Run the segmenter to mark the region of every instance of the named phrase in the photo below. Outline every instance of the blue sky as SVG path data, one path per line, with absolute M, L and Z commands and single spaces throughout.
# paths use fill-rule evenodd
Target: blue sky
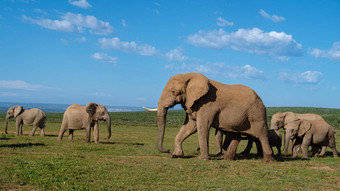
M 175 74 L 191 72 L 199 72 L 212 79 L 228 84 L 244 84 L 254 89 L 260 96 L 266 106 L 299 106 L 340 108 L 340 0 L 322 1 L 171 1 L 124 1 L 60 0 L 56 1 L 26 0 L 0 0 L 0 102 L 9 102 L 83 104 L 91 101 L 107 105 L 134 106 L 156 106 L 161 92 L 169 78 Z

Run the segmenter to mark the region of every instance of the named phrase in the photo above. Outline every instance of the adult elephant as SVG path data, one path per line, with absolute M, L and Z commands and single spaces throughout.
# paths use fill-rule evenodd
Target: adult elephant
M 251 88 L 241 85 L 227 85 L 207 78 L 203 75 L 198 73 L 177 74 L 170 78 L 162 92 L 158 104 L 157 112 L 158 128 L 158 148 L 160 152 L 169 152 L 169 150 L 163 148 L 163 142 L 165 130 L 167 112 L 169 108 L 177 104 L 181 104 L 186 113 L 186 118 L 184 123 L 177 135 L 175 139 L 175 149 L 172 155 L 176 157 L 183 156 L 182 144 L 185 139 L 197 131 L 198 133 L 199 146 L 201 150 L 200 159 L 209 159 L 209 149 L 208 144 L 210 127 L 214 127 L 228 132 L 235 133 L 232 138 L 232 142 L 224 156 L 227 159 L 231 159 L 235 156 L 235 152 L 240 140 L 240 133 L 245 133 L 253 136 L 259 139 L 262 145 L 264 161 L 273 161 L 272 152 L 268 142 L 266 116 L 266 110 L 259 96 Z
M 289 136 L 286 136 L 286 130 L 285 125 L 290 122 L 293 121 L 300 119 L 311 120 L 317 120 L 324 121 L 324 119 L 320 115 L 309 113 L 300 114 L 291 112 L 278 112 L 273 115 L 271 121 L 271 129 L 278 130 L 282 127 L 285 131 L 284 146 L 284 155 L 287 155 L 288 151 L 288 149 L 291 150 L 293 150 L 288 148 L 291 146 L 293 146 L 293 143 Z M 326 150 L 326 146 L 323 146 L 322 149 L 321 153 L 318 155 L 322 156 L 325 154 Z
M 316 156 L 317 151 L 323 146 L 328 146 L 332 149 L 334 157 L 338 157 L 338 153 L 336 149 L 335 138 L 335 134 L 334 130 L 328 123 L 323 120 L 305 120 L 297 119 L 299 120 L 289 121 L 286 126 L 286 136 L 291 139 L 295 138 L 298 140 L 294 143 L 293 152 L 293 157 L 297 157 L 297 148 L 300 146 L 303 154 L 303 158 L 308 158 L 308 146 L 312 146 L 312 155 Z
M 12 118 L 16 118 L 16 134 L 19 135 L 23 135 L 22 129 L 23 125 L 23 124 L 33 126 L 33 129 L 29 136 L 33 136 L 35 132 L 38 127 L 42 130 L 41 131 L 40 135 L 43 136 L 45 135 L 44 129 L 45 130 L 46 117 L 45 113 L 41 110 L 36 108 L 29 109 L 25 109 L 21 106 L 14 106 L 10 108 L 9 108 L 6 115 L 5 120 L 5 133 L 8 134 L 7 130 L 8 126 L 8 120 Z
M 74 130 L 86 129 L 86 142 L 90 143 L 91 132 L 91 128 L 95 127 L 94 128 L 94 139 L 95 143 L 99 143 L 99 128 L 98 121 L 103 120 L 107 122 L 108 134 L 108 138 L 112 137 L 111 136 L 111 120 L 108 112 L 105 106 L 98 104 L 90 102 L 86 106 L 82 106 L 77 104 L 73 104 L 67 108 L 64 114 L 63 119 L 58 138 L 58 141 L 61 141 L 64 134 L 66 130 L 69 130 L 69 140 L 73 140 L 73 134 Z

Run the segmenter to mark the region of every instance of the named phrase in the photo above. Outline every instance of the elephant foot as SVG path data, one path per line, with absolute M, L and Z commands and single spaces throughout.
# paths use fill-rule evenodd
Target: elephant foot
M 209 156 L 207 155 L 200 155 L 198 158 L 198 159 L 203 160 L 209 160 Z
M 96 145 L 97 144 L 101 143 L 99 141 L 95 141 Z
M 273 156 L 271 155 L 265 154 L 263 157 L 262 161 L 265 162 L 273 162 L 274 160 Z
M 8 134 L 7 130 L 5 133 L 6 134 Z
M 174 157 L 172 158 L 178 158 L 183 156 L 184 155 L 183 151 L 179 150 L 175 150 L 171 155 Z
M 234 160 L 235 158 L 235 154 L 226 153 L 223 155 L 223 159 L 226 160 Z

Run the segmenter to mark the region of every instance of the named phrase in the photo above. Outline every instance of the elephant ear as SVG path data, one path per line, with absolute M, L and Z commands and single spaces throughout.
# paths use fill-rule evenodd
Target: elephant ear
M 86 107 L 86 112 L 92 117 L 96 112 L 97 106 L 99 106 L 95 103 L 91 102 L 87 104 Z
M 14 117 L 16 117 L 22 112 L 23 108 L 22 106 L 15 106 L 14 109 Z
M 308 130 L 310 130 L 312 125 L 309 121 L 305 120 L 301 120 L 299 124 L 298 136 L 300 137 L 304 135 Z
M 186 101 L 185 105 L 188 111 L 190 108 L 190 111 L 195 101 L 196 101 L 206 94 L 209 90 L 209 80 L 204 75 L 197 73 L 192 73 L 192 77 L 188 80 L 186 88 Z

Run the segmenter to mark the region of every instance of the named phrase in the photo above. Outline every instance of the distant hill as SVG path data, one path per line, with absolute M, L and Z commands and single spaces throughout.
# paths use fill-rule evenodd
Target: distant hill
M 16 105 L 20 105 L 27 109 L 34 108 L 38 108 L 42 110 L 46 113 L 61 113 L 65 111 L 70 104 L 55 104 L 35 103 L 10 103 L 0 102 L 0 112 L 2 113 L 7 112 L 8 108 Z M 109 106 L 105 105 L 109 112 L 124 112 L 141 111 L 145 111 L 141 108 L 143 107 L 139 107 L 119 106 Z

